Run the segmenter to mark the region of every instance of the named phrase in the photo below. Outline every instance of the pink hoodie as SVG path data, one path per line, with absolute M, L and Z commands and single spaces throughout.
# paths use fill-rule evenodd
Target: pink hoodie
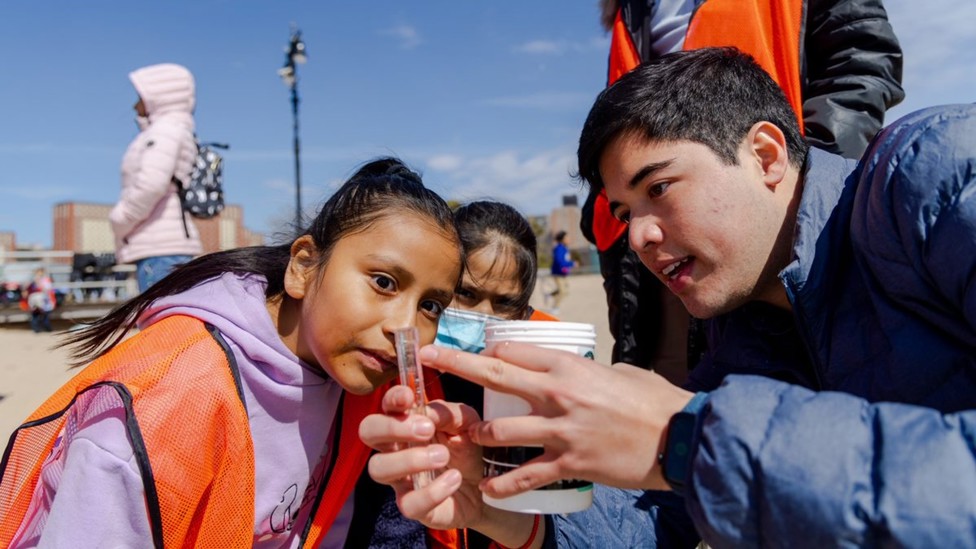
M 195 157 L 194 122 L 192 114 L 195 104 L 193 75 L 185 68 L 174 64 L 159 64 L 141 68 L 128 75 L 146 109 L 149 120 L 140 120 L 141 131 L 130 144 L 122 160 L 121 171 L 121 196 L 108 217 L 115 236 L 116 258 L 119 263 L 129 263 L 149 257 L 173 255 L 199 255 L 202 251 L 198 232 L 190 217 L 186 218 L 189 237 L 184 231 L 182 210 L 172 177 L 187 181 Z

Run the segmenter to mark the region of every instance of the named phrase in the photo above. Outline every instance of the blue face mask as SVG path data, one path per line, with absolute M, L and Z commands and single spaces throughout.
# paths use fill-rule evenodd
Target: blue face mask
M 453 308 L 446 308 L 439 320 L 435 343 L 440 346 L 479 354 L 485 347 L 485 327 L 488 321 L 503 319 L 481 313 Z

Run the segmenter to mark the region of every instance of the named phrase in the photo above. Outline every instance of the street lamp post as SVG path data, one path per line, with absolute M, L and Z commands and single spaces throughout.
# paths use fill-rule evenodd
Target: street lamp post
M 307 61 L 305 45 L 301 37 L 301 31 L 293 25 L 289 45 L 286 51 L 286 60 L 284 65 L 278 72 L 286 85 L 290 87 L 293 119 L 293 137 L 296 195 L 295 230 L 301 230 L 302 226 L 300 151 L 298 108 L 299 100 L 297 90 L 297 79 L 296 64 L 303 64 Z

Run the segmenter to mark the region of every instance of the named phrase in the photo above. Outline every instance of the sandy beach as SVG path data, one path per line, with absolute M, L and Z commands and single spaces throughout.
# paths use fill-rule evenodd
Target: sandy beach
M 78 370 L 68 370 L 68 353 L 60 346 L 59 332 L 35 334 L 31 331 L 27 322 L 0 326 L 0 414 L 0 438 L 5 446 L 12 431 L 51 393 L 75 374 Z M 609 364 L 612 341 L 609 332 L 605 297 L 602 287 L 602 280 L 599 274 L 586 274 L 569 277 L 569 294 L 560 306 L 559 319 L 566 321 L 595 323 L 597 330 L 597 344 L 596 357 L 599 363 Z M 544 305 L 539 284 L 531 305 L 544 309 Z M 67 322 L 55 324 L 55 330 L 65 330 L 72 325 Z

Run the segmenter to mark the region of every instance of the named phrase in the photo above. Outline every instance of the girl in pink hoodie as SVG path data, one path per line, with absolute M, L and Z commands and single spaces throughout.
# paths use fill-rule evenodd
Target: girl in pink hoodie
M 193 112 L 195 104 L 194 77 L 185 67 L 169 63 L 147 66 L 130 73 L 129 77 L 140 98 L 135 105 L 140 132 L 127 148 L 121 164 L 121 196 L 108 217 L 115 236 L 116 260 L 120 263 L 135 263 L 140 292 L 167 275 L 175 265 L 187 262 L 202 251 L 199 235 L 194 223 L 185 221 L 174 179 L 188 180 L 196 153 Z

